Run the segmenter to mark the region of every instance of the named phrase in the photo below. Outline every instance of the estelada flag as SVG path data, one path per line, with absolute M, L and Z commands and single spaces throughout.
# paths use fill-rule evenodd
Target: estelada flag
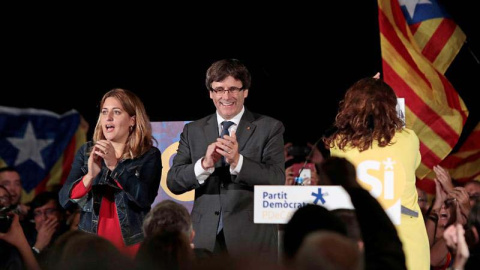
M 29 202 L 37 193 L 47 190 L 52 190 L 57 186 L 63 184 L 70 170 L 74 156 L 79 147 L 86 141 L 86 129 L 81 125 L 82 121 L 80 114 L 75 110 L 71 110 L 61 115 L 45 110 L 30 108 L 16 108 L 0 106 L 0 166 L 11 166 L 16 168 L 20 173 L 23 189 L 22 202 Z
M 438 165 L 451 151 L 457 143 L 468 116 L 468 111 L 462 99 L 444 75 L 446 69 L 458 52 L 466 37 L 463 33 L 438 5 L 436 1 L 378 0 L 379 11 L 379 22 L 383 73 L 384 79 L 394 90 L 398 97 L 405 98 L 406 112 L 406 126 L 414 130 L 420 139 L 420 149 L 422 157 L 422 162 L 416 172 L 417 178 L 422 179 L 432 171 L 433 166 Z

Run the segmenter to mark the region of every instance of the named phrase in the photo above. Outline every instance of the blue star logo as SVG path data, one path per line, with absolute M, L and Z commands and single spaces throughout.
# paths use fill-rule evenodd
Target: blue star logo
M 322 192 L 321 188 L 318 188 L 318 193 L 312 192 L 311 195 L 316 198 L 315 199 L 313 203 L 316 204 L 317 204 L 319 200 L 320 200 L 322 204 L 325 204 L 326 200 L 322 197 L 327 194 L 322 194 Z

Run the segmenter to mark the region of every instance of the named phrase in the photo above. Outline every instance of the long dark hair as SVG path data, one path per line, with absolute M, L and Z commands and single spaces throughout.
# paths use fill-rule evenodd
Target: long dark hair
M 360 152 L 366 150 L 376 141 L 381 148 L 391 144 L 395 133 L 403 128 L 404 122 L 399 116 L 396 108 L 397 102 L 397 98 L 392 88 L 382 80 L 368 77 L 360 80 L 353 84 L 347 91 L 344 98 L 339 105 L 339 110 L 334 122 L 335 131 L 323 140 L 327 149 L 336 146 L 340 149 L 347 147 L 357 148 Z

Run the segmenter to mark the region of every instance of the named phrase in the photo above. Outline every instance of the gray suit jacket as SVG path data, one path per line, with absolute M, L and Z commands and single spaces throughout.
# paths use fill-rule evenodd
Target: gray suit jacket
M 221 167 L 220 160 L 215 166 L 215 171 L 201 186 L 196 178 L 194 171 L 194 163 L 204 156 L 208 145 L 216 140 L 219 134 L 216 113 L 199 120 L 186 124 L 181 135 L 178 150 L 167 176 L 167 186 L 174 194 L 180 194 L 195 189 L 195 200 L 191 215 L 194 229 L 196 233 L 194 243 L 196 248 L 204 248 L 213 251 L 221 208 L 223 212 L 223 227 L 227 248 L 230 254 L 245 254 L 245 250 L 257 254 L 272 254 L 276 256 L 278 245 L 277 224 L 253 224 L 253 186 L 258 185 L 283 185 L 285 181 L 284 155 L 283 150 L 284 142 L 283 138 L 284 128 L 282 122 L 267 116 L 255 114 L 246 109 L 236 131 L 240 154 L 244 157 L 241 172 L 237 175 L 230 175 L 229 167 Z

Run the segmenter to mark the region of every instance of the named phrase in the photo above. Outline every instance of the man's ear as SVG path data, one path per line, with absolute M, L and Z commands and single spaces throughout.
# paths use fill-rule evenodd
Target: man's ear
M 243 93 L 244 98 L 248 97 L 249 90 L 248 92 L 248 90 L 250 89 L 245 89 L 244 88 Z

